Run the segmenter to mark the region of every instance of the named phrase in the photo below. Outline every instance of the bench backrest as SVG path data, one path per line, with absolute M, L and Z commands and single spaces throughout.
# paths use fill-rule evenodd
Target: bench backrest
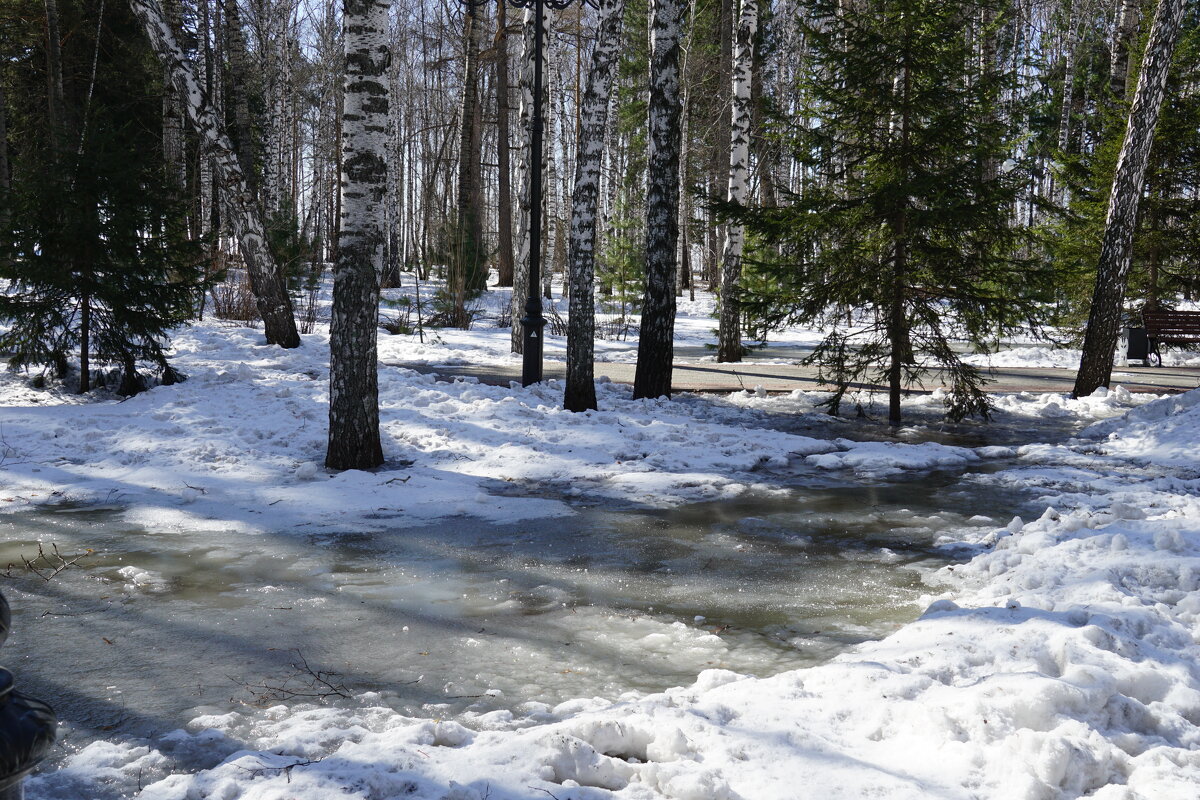
M 1153 338 L 1164 339 L 1180 338 L 1191 339 L 1200 338 L 1200 311 L 1148 311 L 1143 313 L 1143 323 L 1147 331 L 1147 335 Z

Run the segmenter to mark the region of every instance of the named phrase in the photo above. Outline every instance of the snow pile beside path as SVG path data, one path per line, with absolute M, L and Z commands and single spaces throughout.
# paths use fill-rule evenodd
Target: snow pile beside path
M 1191 800 L 1200 794 L 1200 503 L 1191 496 L 1160 515 L 1047 511 L 1038 521 L 988 531 L 978 545 L 989 551 L 938 574 L 946 591 L 917 623 L 823 666 L 756 680 L 721 671 L 704 672 L 694 686 L 611 704 L 581 699 L 516 717 L 501 711 L 457 722 L 405 718 L 362 697 L 362 709 L 274 708 L 258 713 L 202 716 L 155 747 L 94 744 L 73 757 L 67 769 L 33 780 L 31 797 L 48 798 L 75 779 L 101 772 L 148 779 L 140 800 L 187 800 L 204 797 L 256 800 L 411 797 L 415 800 L 519 800 L 552 795 L 562 800 L 794 800 L 798 798 L 1000 798 L 1022 800 L 1087 796 L 1108 800 Z M 202 762 L 207 752 L 211 767 L 170 775 L 180 759 Z
M 170 530 L 217 520 L 255 530 L 380 529 L 461 514 L 499 521 L 571 513 L 558 497 L 531 497 L 519 485 L 536 482 L 540 491 L 658 506 L 730 497 L 749 491 L 774 491 L 760 477 L 810 455 L 838 450 L 838 456 L 820 465 L 861 471 L 928 468 L 967 457 L 953 448 L 888 449 L 781 433 L 761 427 L 757 413 L 685 395 L 675 400 L 632 401 L 628 386 L 599 385 L 600 411 L 576 414 L 562 410 L 562 384 L 501 388 L 464 380 L 448 383 L 405 369 L 380 369 L 381 436 L 388 463 L 378 471 L 331 474 L 322 467 L 327 426 L 327 340 L 323 333 L 305 336 L 302 348 L 288 351 L 262 345 L 260 332 L 205 322 L 177 333 L 175 363 L 190 379 L 173 387 L 158 387 L 127 400 L 76 404 L 73 398 L 41 393 L 36 404 L 20 374 L 0 375 L 0 417 L 6 468 L 0 487 L 0 514 L 51 503 L 120 503 L 144 525 Z
M 1068 394 L 1023 392 L 989 395 L 993 405 L 993 421 L 1015 422 L 1022 418 L 1051 420 L 1058 419 L 1091 422 L 1108 419 L 1123 414 L 1131 408 L 1154 401 L 1161 396 L 1142 393 L 1133 394 L 1121 385 L 1111 390 L 1102 387 L 1088 397 L 1074 398 Z M 769 394 L 765 391 L 746 390 L 731 393 L 724 398 L 725 403 L 770 414 L 810 415 L 813 422 L 822 422 L 832 426 L 849 427 L 851 418 L 826 416 L 823 405 L 830 397 L 830 392 L 797 390 L 784 394 Z M 915 393 L 902 399 L 903 409 L 907 420 L 919 423 L 930 421 L 912 417 L 914 411 L 936 415 L 939 424 L 943 422 L 947 392 L 939 389 L 929 393 Z M 843 405 L 843 410 L 850 410 L 856 404 L 882 416 L 887 414 L 887 393 L 855 392 Z
M 982 353 L 966 355 L 961 359 L 964 363 L 982 367 L 1035 368 L 1056 368 L 1073 369 L 1078 367 L 1082 351 L 1075 349 L 1064 349 L 1041 346 L 1027 346 L 1001 350 L 990 353 Z
M 1164 397 L 1129 412 L 1125 416 L 1096 423 L 1083 430 L 1079 436 L 1101 441 L 1100 448 L 1104 454 L 1144 460 L 1159 465 L 1196 469 L 1200 467 L 1198 455 L 1200 444 L 1200 388 L 1180 395 Z

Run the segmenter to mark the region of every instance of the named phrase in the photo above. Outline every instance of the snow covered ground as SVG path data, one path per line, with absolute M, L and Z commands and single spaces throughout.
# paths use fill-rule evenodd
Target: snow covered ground
M 935 574 L 922 619 L 820 666 L 758 679 L 712 669 L 693 684 L 657 694 L 536 704 L 454 720 L 403 717 L 367 693 L 345 708 L 298 704 L 199 716 L 176 733 L 154 741 L 95 742 L 68 757 L 61 769 L 29 780 L 30 800 L 89 796 L 89 787 L 115 784 L 146 800 L 504 799 L 757 800 L 804 798 L 1133 798 L 1190 800 L 1200 795 L 1200 589 L 1200 392 L 1155 400 L 1117 390 L 1078 400 L 1041 394 L 1001 397 L 998 412 L 1009 420 L 1059 418 L 1096 423 L 1067 443 L 971 448 L 938 444 L 855 441 L 834 421 L 828 438 L 782 433 L 763 424 L 771 414 L 815 414 L 817 395 L 695 397 L 633 402 L 626 387 L 603 383 L 598 413 L 562 412 L 560 385 L 498 388 L 385 367 L 380 376 L 385 465 L 380 471 L 329 474 L 322 468 L 327 380 L 325 333 L 313 333 L 293 352 L 262 346 L 257 331 L 211 321 L 179 332 L 175 363 L 190 380 L 124 400 L 90 402 L 30 388 L 19 374 L 0 377 L 0 513 L 19 514 L 49 504 L 102 504 L 120 507 L 125 517 L 165 532 L 221 524 L 253 533 L 391 529 L 454 515 L 498 522 L 572 514 L 571 497 L 653 506 L 771 493 L 795 465 L 872 476 L 1005 459 L 1003 470 L 974 472 L 970 480 L 1033 489 L 1045 511 L 1038 517 L 973 528 L 945 544 L 963 559 Z M 506 359 L 507 330 L 440 332 L 435 343 L 384 336 L 380 348 L 383 360 Z M 684 340 L 700 340 L 712 323 L 700 302 L 681 324 Z M 939 399 L 917 396 L 908 409 L 929 411 Z M 612 358 L 627 358 L 632 342 L 612 346 Z

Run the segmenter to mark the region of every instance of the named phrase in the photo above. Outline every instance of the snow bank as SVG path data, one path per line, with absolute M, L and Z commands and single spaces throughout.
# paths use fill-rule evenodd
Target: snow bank
M 573 497 L 594 497 L 654 507 L 729 497 L 751 491 L 771 491 L 761 478 L 807 456 L 815 467 L 883 473 L 965 463 L 975 458 L 970 451 L 933 445 L 909 447 L 816 439 L 763 428 L 757 411 L 683 395 L 674 400 L 631 401 L 629 387 L 604 382 L 598 386 L 601 411 L 576 414 L 561 409 L 562 386 L 554 381 L 528 388 L 486 386 L 469 379 L 446 382 L 405 369 L 383 367 L 380 374 L 381 432 L 387 464 L 379 471 L 332 474 L 323 469 L 327 406 L 327 341 L 324 333 L 305 335 L 303 348 L 289 351 L 263 346 L 258 331 L 206 322 L 177 334 L 175 363 L 190 379 L 173 387 L 158 387 L 129 399 L 78 404 L 78 398 L 31 392 L 18 373 L 0 376 L 0 423 L 7 452 L 0 494 L 0 514 L 48 504 L 118 503 L 141 523 L 169 530 L 217 521 L 254 530 L 390 528 L 458 514 L 503 522 L 571 513 L 560 500 L 520 491 L 520 485 L 535 483 Z M 384 342 L 394 356 L 403 337 Z M 429 346 L 409 341 L 415 351 Z
M 1197 456 L 1200 439 L 1200 388 L 1180 395 L 1163 397 L 1130 412 L 1124 417 L 1099 422 L 1084 429 L 1080 436 L 1101 441 L 1100 450 L 1106 454 L 1140 459 L 1164 466 L 1182 467 L 1194 470 L 1200 467 L 1200 460 Z
M 229 799 L 286 800 L 415 798 L 419 800 L 519 800 L 549 796 L 564 800 L 793 800 L 797 798 L 1002 798 L 1009 800 L 1092 797 L 1104 800 L 1192 800 L 1200 794 L 1200 506 L 1195 480 L 1168 479 L 1137 464 L 1149 451 L 1185 462 L 1196 435 L 1200 391 L 1154 403 L 1091 429 L 1111 451 L 1097 464 L 1090 439 L 1069 447 L 1025 449 L 1025 466 L 994 478 L 1022 482 L 1034 471 L 1076 490 L 1036 520 L 978 529 L 972 540 L 945 543 L 977 552 L 970 561 L 941 570 L 925 616 L 882 641 L 867 644 L 822 666 L 757 680 L 722 671 L 703 672 L 693 686 L 615 702 L 581 699 L 550 708 L 539 704 L 451 720 L 404 718 L 366 694 L 357 708 L 277 707 L 257 712 L 200 715 L 187 727 L 153 743 L 95 743 L 72 757 L 65 769 L 30 781 L 31 800 L 76 796 L 89 780 L 139 781 L 141 800 Z M 853 448 L 809 455 L 818 459 L 858 452 L 891 458 L 889 448 Z M 1097 406 L 1114 402 L 1105 394 L 1084 400 Z M 1120 496 L 1107 492 L 1117 482 L 1128 487 Z M 971 457 L 944 447 L 942 456 Z M 1088 476 L 1111 474 L 1108 484 Z M 664 403 L 662 414 L 680 413 Z

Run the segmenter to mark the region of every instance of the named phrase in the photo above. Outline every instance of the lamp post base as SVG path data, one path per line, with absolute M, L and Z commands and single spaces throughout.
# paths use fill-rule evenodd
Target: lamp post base
M 522 318 L 523 336 L 522 385 L 527 386 L 541 382 L 543 377 L 544 329 L 546 321 L 543 315 L 540 297 L 534 294 L 526 301 L 526 315 Z

